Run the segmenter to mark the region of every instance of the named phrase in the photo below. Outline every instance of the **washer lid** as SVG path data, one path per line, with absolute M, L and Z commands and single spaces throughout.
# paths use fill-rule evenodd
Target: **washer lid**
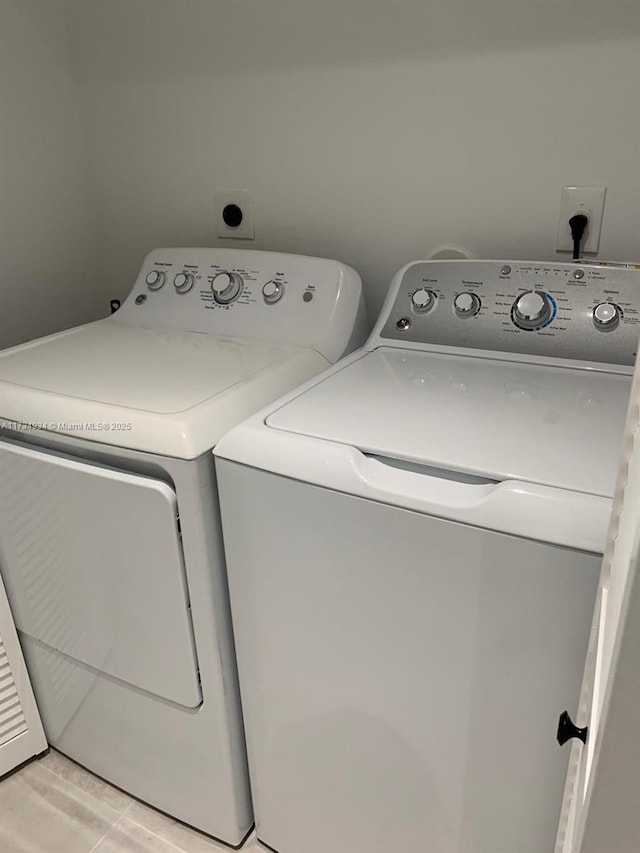
M 206 334 L 144 328 L 110 318 L 0 352 L 0 421 L 43 425 L 47 429 L 116 445 L 190 459 L 212 448 L 224 431 L 257 409 L 320 370 L 328 364 L 315 351 L 221 338 Z
M 370 454 L 436 468 L 463 472 L 494 480 L 513 479 L 597 495 L 612 496 L 631 380 L 629 376 L 592 371 L 382 348 L 357 359 L 270 415 L 266 423 L 273 428 L 350 445 Z

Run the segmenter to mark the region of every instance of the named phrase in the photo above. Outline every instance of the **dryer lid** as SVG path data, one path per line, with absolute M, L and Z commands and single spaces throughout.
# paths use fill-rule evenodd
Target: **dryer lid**
M 352 446 L 368 454 L 498 480 L 517 480 L 608 497 L 612 496 L 631 380 L 629 376 L 577 369 L 382 348 L 357 359 L 271 414 L 266 421 L 269 427 Z
M 0 381 L 56 395 L 162 414 L 169 414 L 187 410 L 252 377 L 286 358 L 291 348 L 226 339 L 200 333 L 138 327 L 110 319 L 86 325 L 0 353 Z
M 109 318 L 0 352 L 0 428 L 21 423 L 92 440 L 189 460 L 211 449 L 225 431 L 267 403 L 326 366 L 327 362 L 315 352 L 297 347 L 272 345 L 191 332 L 143 328 Z

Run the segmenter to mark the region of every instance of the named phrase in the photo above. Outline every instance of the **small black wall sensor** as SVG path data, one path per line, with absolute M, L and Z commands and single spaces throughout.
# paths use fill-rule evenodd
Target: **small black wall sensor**
M 243 220 L 243 213 L 241 208 L 235 204 L 229 204 L 224 207 L 222 214 L 223 219 L 226 225 L 231 228 L 236 228 L 240 226 Z

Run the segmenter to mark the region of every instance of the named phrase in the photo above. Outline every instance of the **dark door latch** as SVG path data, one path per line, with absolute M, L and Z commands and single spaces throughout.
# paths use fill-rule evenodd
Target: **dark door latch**
M 560 716 L 558 724 L 557 736 L 557 740 L 560 746 L 562 746 L 572 739 L 577 739 L 586 745 L 588 734 L 588 727 L 580 728 L 574 724 L 568 712 L 564 711 Z

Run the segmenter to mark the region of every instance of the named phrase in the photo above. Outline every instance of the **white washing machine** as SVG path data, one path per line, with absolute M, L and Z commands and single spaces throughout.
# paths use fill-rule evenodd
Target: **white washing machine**
M 576 714 L 640 326 L 640 276 L 637 271 L 523 262 L 452 261 L 411 263 L 396 275 L 375 330 L 364 348 L 227 434 L 215 454 L 258 838 L 280 853 L 383 853 L 418 850 L 434 853 L 551 853 L 554 849 L 569 753 L 555 743 L 560 713 Z
M 235 846 L 241 842 L 253 823 L 211 449 L 227 428 L 321 370 L 365 339 L 361 284 L 354 271 L 334 261 L 271 253 L 213 249 L 162 249 L 150 253 L 125 304 L 115 316 L 0 353 L 0 562 L 49 743 L 114 784 L 175 817 Z

